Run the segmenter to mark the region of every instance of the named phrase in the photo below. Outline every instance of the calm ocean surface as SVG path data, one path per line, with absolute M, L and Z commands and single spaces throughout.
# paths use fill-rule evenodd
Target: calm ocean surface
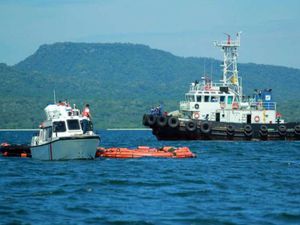
M 127 147 L 135 147 L 141 145 L 146 145 L 157 147 L 165 145 L 180 146 L 188 146 L 198 157 L 194 159 L 157 159 L 153 158 L 131 159 L 106 159 L 46 162 L 25 158 L 8 158 L 0 157 L 0 165 L 1 169 L 0 178 L 0 224 L 168 224 L 172 225 L 199 224 L 300 224 L 300 142 L 204 142 L 198 141 L 158 142 L 150 131 L 104 131 L 100 131 L 102 139 L 101 146 L 108 147 L 118 146 Z M 0 132 L 0 142 L 22 143 L 29 142 L 33 132 Z

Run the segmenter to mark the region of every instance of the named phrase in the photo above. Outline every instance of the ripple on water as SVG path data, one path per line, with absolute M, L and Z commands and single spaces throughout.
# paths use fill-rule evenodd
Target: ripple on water
M 139 145 L 160 146 L 188 146 L 199 157 L 192 159 L 140 159 L 120 160 L 114 159 L 53 162 L 46 162 L 29 159 L 11 158 L 0 158 L 1 171 L 0 176 L 0 206 L 1 223 L 6 224 L 168 224 L 176 225 L 195 224 L 300 224 L 300 213 L 299 209 L 300 201 L 299 187 L 300 173 L 300 142 L 214 142 L 190 141 L 158 142 L 149 131 L 101 131 L 103 146 L 112 147 L 112 146 L 135 147 Z

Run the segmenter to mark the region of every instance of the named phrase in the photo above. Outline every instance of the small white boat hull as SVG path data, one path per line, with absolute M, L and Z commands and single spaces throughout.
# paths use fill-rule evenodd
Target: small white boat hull
M 74 137 L 60 138 L 54 141 L 44 144 L 35 146 L 31 146 L 30 151 L 31 149 L 31 154 L 33 159 L 44 160 L 61 160 L 84 159 L 94 159 L 100 139 L 99 136 L 95 136 L 79 137 Z

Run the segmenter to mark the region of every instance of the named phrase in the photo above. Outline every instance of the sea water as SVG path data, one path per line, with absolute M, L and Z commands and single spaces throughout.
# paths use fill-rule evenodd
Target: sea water
M 293 224 L 300 224 L 300 142 L 215 142 L 193 141 L 157 141 L 150 131 L 111 131 L 99 130 L 102 139 L 101 146 L 108 147 L 136 147 L 142 145 L 147 145 L 153 147 L 166 146 L 187 146 L 196 154 L 198 158 L 186 159 L 142 158 L 136 159 L 106 159 L 63 161 L 40 161 L 27 158 L 12 158 L 0 157 L 0 224 L 171 224 Z M 0 142 L 23 143 L 29 143 L 33 132 L 0 132 Z

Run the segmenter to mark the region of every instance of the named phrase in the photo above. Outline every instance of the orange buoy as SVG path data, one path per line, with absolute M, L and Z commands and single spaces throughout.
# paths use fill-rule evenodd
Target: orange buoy
M 26 156 L 27 158 L 27 153 L 21 153 L 21 155 L 20 156 L 25 158 Z

